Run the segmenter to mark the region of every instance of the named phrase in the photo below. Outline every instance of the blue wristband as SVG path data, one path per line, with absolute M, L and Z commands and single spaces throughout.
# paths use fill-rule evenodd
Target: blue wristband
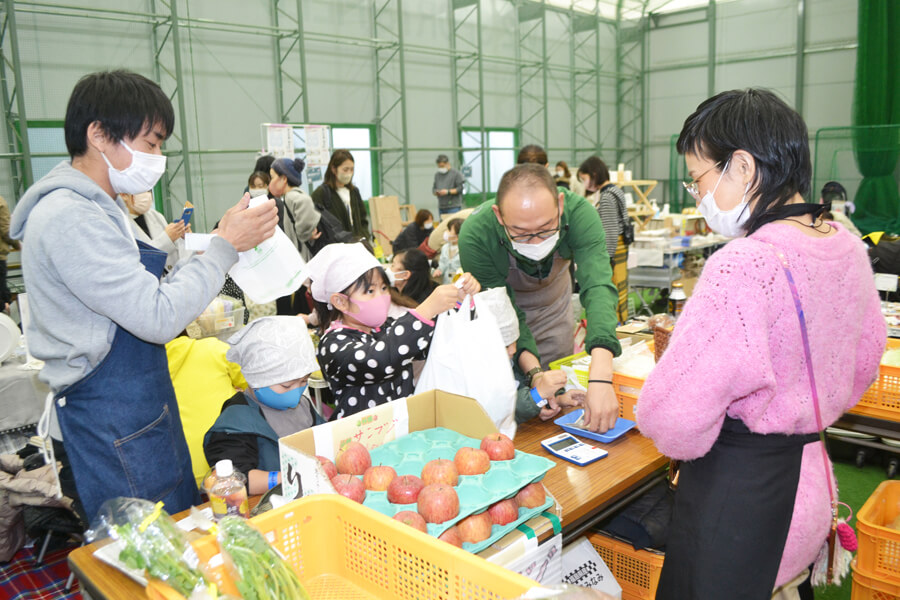
M 532 397 L 537 406 L 541 408 L 547 404 L 547 400 L 542 397 L 538 392 L 536 386 L 529 391 Z
M 279 471 L 270 471 L 268 474 L 268 489 L 273 489 L 277 484 Z

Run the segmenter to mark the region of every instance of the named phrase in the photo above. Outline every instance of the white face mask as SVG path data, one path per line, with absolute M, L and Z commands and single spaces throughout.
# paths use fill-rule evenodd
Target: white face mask
M 433 224 L 432 222 L 428 222 L 424 224 L 424 229 L 427 230 L 432 230 L 433 228 Z
M 259 188 L 255 189 L 250 187 L 249 192 L 251 198 L 254 198 L 268 194 L 268 188 Z
M 348 173 L 342 172 L 337 174 L 337 180 L 343 185 L 348 185 L 352 179 L 354 173 Z
M 449 169 L 445 167 L 441 167 L 437 169 L 438 173 L 445 174 L 449 172 Z
M 132 209 L 135 214 L 142 215 L 146 213 L 152 206 L 152 193 L 150 191 L 132 195 Z
M 559 232 L 557 232 L 550 237 L 537 244 L 529 244 L 518 242 L 512 242 L 513 248 L 521 255 L 535 261 L 540 261 L 553 252 L 554 249 L 559 240 Z
M 132 161 L 129 167 L 123 170 L 115 169 L 105 155 L 101 153 L 108 167 L 109 179 L 114 192 L 118 194 L 122 193 L 136 195 L 147 191 L 153 188 L 166 170 L 166 157 L 133 150 L 122 140 L 121 144 L 132 154 Z
M 561 178 L 564 176 L 564 171 L 560 170 L 557 170 L 555 173 L 556 177 Z
M 725 167 L 712 191 L 708 191 L 701 200 L 698 210 L 705 219 L 712 230 L 727 237 L 741 237 L 744 233 L 744 225 L 749 220 L 750 214 L 746 198 L 750 185 L 748 181 L 740 203 L 729 211 L 722 211 L 717 205 L 714 198 L 714 194 L 730 163 L 726 163 Z

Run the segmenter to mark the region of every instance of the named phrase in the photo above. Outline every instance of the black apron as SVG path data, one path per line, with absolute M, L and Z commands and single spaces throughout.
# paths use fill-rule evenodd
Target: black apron
M 804 445 L 819 439 L 817 434 L 800 435 L 758 434 L 751 432 L 742 421 L 726 417 L 720 435 L 710 451 L 701 458 L 681 463 L 673 515 L 666 548 L 666 555 L 656 596 L 656 600 L 767 600 L 771 597 L 792 518 Z
M 119 496 L 142 498 L 153 501 L 164 501 L 167 512 L 174 514 L 200 502 L 169 371 L 165 347 L 139 339 L 117 325 L 111 347 L 100 364 L 83 378 L 65 389 L 56 397 L 58 421 L 63 435 L 63 443 L 71 465 L 78 493 L 88 519 L 93 520 L 104 500 Z M 167 254 L 138 240 L 141 262 L 147 271 L 158 277 L 163 273 Z

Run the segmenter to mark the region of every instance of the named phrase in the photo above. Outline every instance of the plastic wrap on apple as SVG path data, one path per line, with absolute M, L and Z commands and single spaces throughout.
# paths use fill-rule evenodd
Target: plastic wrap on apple
M 321 465 L 317 459 L 304 454 L 279 442 L 279 448 L 282 479 L 282 496 L 287 499 L 294 499 L 318 493 L 336 493 Z
M 230 269 L 229 274 L 235 282 L 252 301 L 258 304 L 266 303 L 291 294 L 297 290 L 308 277 L 306 264 L 295 247 L 281 228 L 276 227 L 274 235 L 250 250 L 239 253 L 239 261 Z M 250 204 L 251 208 L 268 199 L 261 196 L 251 200 Z

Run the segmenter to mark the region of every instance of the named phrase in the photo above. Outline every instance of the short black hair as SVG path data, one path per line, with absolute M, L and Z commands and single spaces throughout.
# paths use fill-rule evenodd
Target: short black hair
M 395 254 L 405 270 L 409 271 L 409 276 L 401 293 L 419 303 L 424 301 L 436 286 L 431 277 L 431 266 L 424 252 L 416 248 L 411 248 Z
M 264 172 L 268 174 L 270 170 L 275 159 L 274 155 L 268 154 L 259 157 L 256 162 L 254 168 L 254 172 Z
M 717 169 L 721 171 L 736 150 L 744 150 L 752 155 L 756 164 L 756 173 L 750 187 L 756 192 L 757 201 L 745 226 L 746 232 L 753 232 L 760 226 L 766 213 L 779 209 L 798 193 L 807 197 L 810 191 L 811 167 L 807 127 L 801 116 L 770 90 L 751 88 L 723 92 L 704 101 L 685 121 L 676 146 L 680 154 L 690 153 L 714 161 Z
M 549 172 L 544 166 L 534 163 L 526 163 L 518 165 L 504 173 L 499 184 L 496 199 L 496 205 L 500 207 L 502 200 L 512 188 L 520 186 L 544 186 L 549 190 L 555 199 L 559 191 L 552 177 Z
M 825 202 L 830 202 L 836 200 L 840 200 L 847 201 L 847 192 L 843 185 L 835 181 L 828 181 L 823 187 L 821 191 L 821 199 Z
M 113 142 L 119 142 L 126 138 L 132 139 L 156 126 L 163 127 L 165 139 L 172 133 L 174 126 L 174 110 L 168 97 L 156 83 L 139 74 L 123 70 L 90 73 L 81 78 L 74 88 L 67 105 L 64 128 L 67 150 L 72 158 L 84 155 L 87 151 L 87 130 L 91 123 L 99 122 L 106 136 Z
M 521 148 L 517 156 L 517 164 L 522 164 L 531 163 L 543 165 L 547 165 L 549 161 L 546 151 L 541 146 L 534 144 L 530 144 Z
M 589 176 L 592 185 L 597 186 L 610 180 L 609 169 L 605 162 L 597 156 L 591 156 L 582 162 L 578 170 L 579 173 L 583 173 Z
M 267 187 L 271 180 L 268 170 L 264 171 L 256 171 L 251 174 L 248 180 L 248 188 L 252 186 L 255 179 L 261 179 Z

